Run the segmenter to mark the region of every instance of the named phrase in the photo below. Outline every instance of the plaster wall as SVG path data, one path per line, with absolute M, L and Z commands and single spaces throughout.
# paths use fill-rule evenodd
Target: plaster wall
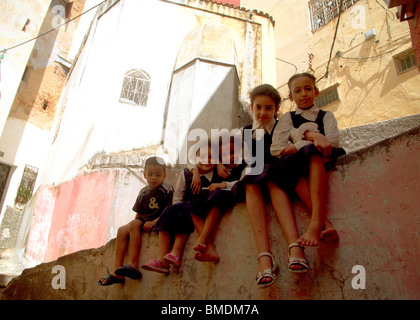
M 270 61 L 273 57 L 272 21 L 262 16 L 257 16 L 251 21 L 247 21 L 249 13 L 212 2 L 192 1 L 182 4 L 159 0 L 153 1 L 120 1 L 97 20 L 93 22 L 89 33 L 60 100 L 58 115 L 53 128 L 53 141 L 44 170 L 40 174 L 40 180 L 44 184 L 58 184 L 74 178 L 92 157 L 99 152 L 112 152 L 125 151 L 159 145 L 164 137 L 164 122 L 169 101 L 171 82 L 178 55 L 184 43 L 185 37 L 192 31 L 205 24 L 220 25 L 229 30 L 232 36 L 235 50 L 230 52 L 230 59 L 235 59 L 239 81 L 239 99 L 247 101 L 247 86 L 253 86 L 263 81 L 270 82 L 275 79 L 275 73 L 270 66 Z M 125 73 L 133 69 L 142 69 L 152 77 L 147 107 L 140 107 L 120 103 L 119 98 Z M 219 43 L 210 37 L 203 42 L 204 53 L 211 54 Z M 215 82 L 209 90 L 202 98 L 206 99 L 218 86 Z M 189 125 L 187 121 L 181 124 L 186 127 Z M 195 103 L 203 105 L 205 100 Z M 252 56 L 252 64 L 247 63 Z M 161 23 L 165 20 L 165 28 Z M 158 11 L 159 19 L 155 18 Z
M 238 122 L 237 117 L 239 105 L 237 98 L 238 84 L 238 77 L 235 66 L 223 65 L 209 61 L 203 61 L 198 59 L 174 74 L 168 108 L 168 120 L 165 125 L 164 147 L 169 157 L 169 163 L 174 164 L 178 163 L 183 164 L 189 163 L 188 151 L 192 143 L 188 143 L 189 140 L 196 142 L 196 136 L 189 137 L 189 133 L 196 129 L 200 129 L 200 133 L 205 133 L 207 138 L 211 136 L 211 129 L 219 128 L 221 129 L 225 128 L 229 130 L 238 126 Z
M 4 199 L 4 204 L 1 209 L 0 222 L 2 221 L 7 206 L 14 207 L 15 200 L 25 167 L 25 165 L 29 165 L 33 167 L 40 168 L 44 165 L 49 148 L 49 133 L 32 124 L 23 121 L 18 119 L 8 119 L 4 128 L 4 133 L 0 139 L 0 144 L 4 153 L 3 161 L 8 165 L 12 164 L 13 172 L 10 178 L 6 195 Z M 34 187 L 34 193 L 41 184 L 37 181 Z M 22 131 L 26 131 L 24 135 L 21 135 Z
M 32 42 L 32 47 L 28 44 L 13 49 L 10 53 L 5 55 L 5 59 L 13 58 L 12 52 L 20 53 L 26 46 L 30 46 L 32 50 L 25 64 L 24 72 L 21 76 L 19 85 L 8 113 L 7 119 L 4 125 L 0 139 L 0 150 L 4 153 L 2 161 L 16 169 L 11 174 L 2 211 L 8 206 L 13 207 L 15 203 L 16 194 L 20 184 L 25 165 L 40 168 L 44 165 L 50 142 L 50 133 L 56 113 L 56 109 L 67 74 L 66 73 L 69 62 L 64 61 L 72 42 L 72 36 L 77 28 L 78 23 L 77 19 L 55 30 L 51 30 L 64 20 L 58 20 L 57 9 L 64 16 L 71 18 L 81 13 L 85 0 L 74 1 L 71 7 L 67 7 L 68 12 L 64 12 L 65 8 L 63 1 L 55 0 L 50 2 L 48 8 L 38 26 L 33 25 L 32 19 L 26 31 L 18 30 L 28 36 L 33 28 L 38 28 L 39 34 L 47 33 Z M 24 15 L 28 5 L 21 3 L 10 5 L 5 4 L 5 11 L 15 8 L 20 18 Z M 16 34 L 16 24 L 6 28 L 12 28 Z M 36 182 L 34 189 L 35 191 L 40 184 Z M 35 15 L 39 7 L 29 15 Z M 0 222 L 4 215 L 0 214 Z
M 206 299 L 280 300 L 311 299 L 358 300 L 419 299 L 420 280 L 418 271 L 419 245 L 417 208 L 420 204 L 417 192 L 419 185 L 418 175 L 420 168 L 416 156 L 420 150 L 420 132 L 417 128 L 367 148 L 342 157 L 328 174 L 328 190 L 327 213 L 340 234 L 340 241 L 332 243 L 323 243 L 317 248 L 306 248 L 305 254 L 310 263 L 311 271 L 304 275 L 292 275 L 287 270 L 287 244 L 271 205 L 266 205 L 272 249 L 280 267 L 279 277 L 274 285 L 262 291 L 255 285 L 255 275 L 258 269 L 257 253 L 245 204 L 240 203 L 223 217 L 216 230 L 214 243 L 221 259 L 218 264 L 196 262 L 193 247 L 197 240 L 196 231 L 191 235 L 185 247 L 180 271 L 165 275 L 144 271 L 140 281 L 127 280 L 125 284 L 99 288 L 96 281 L 106 274 L 106 267 L 112 269 L 114 261 L 115 239 L 100 247 L 84 250 L 60 257 L 56 260 L 25 270 L 22 275 L 12 280 L 3 293 L 2 299 L 145 299 L 195 300 Z M 140 264 L 156 257 L 157 235 L 153 233 L 143 235 Z M 299 201 L 292 201 L 300 233 L 304 231 L 309 221 L 307 208 Z M 55 276 L 51 270 L 57 264 L 66 269 L 66 290 L 52 289 L 51 279 Z M 365 271 L 365 287 L 357 289 L 354 285 L 358 280 L 354 266 L 362 266 Z M 233 280 L 226 284 L 226 278 Z
M 412 42 L 415 53 L 417 64 L 419 72 L 420 72 L 420 62 L 419 64 L 420 58 L 420 25 L 419 21 L 420 17 L 420 5 L 418 1 L 416 1 L 416 6 L 414 14 L 412 20 L 409 20 L 410 29 L 412 38 Z
M 328 71 L 328 77 L 322 78 L 326 73 L 338 19 L 333 20 L 313 33 L 311 29 L 308 1 L 276 1 L 264 2 L 252 0 L 245 0 L 240 3 L 249 8 L 258 8 L 273 15 L 275 22 L 277 86 L 281 94 L 286 100 L 279 109 L 282 114 L 295 108 L 295 104 L 288 100 L 289 89 L 287 87 L 287 81 L 295 72 L 313 71 L 319 81 L 317 85 L 321 91 L 338 84 L 339 97 L 340 101 L 326 106 L 325 110 L 333 111 L 341 129 L 374 123 L 420 113 L 420 98 L 419 94 L 420 80 L 419 70 L 413 69 L 398 76 L 393 57 L 415 45 L 416 36 L 411 36 L 408 22 L 401 23 L 395 16 L 397 9 L 393 8 L 385 10 L 377 1 L 361 0 L 342 13 Z M 374 28 L 376 36 L 365 41 L 365 32 Z M 313 54 L 313 59 L 309 59 L 309 54 Z
M 10 0 L 1 1 L 0 8 L 1 25 L 0 36 L 0 50 L 6 49 L 37 36 L 50 3 L 50 0 L 22 1 L 18 2 Z M 0 136 L 2 133 L 7 118 L 17 91 L 29 57 L 35 42 L 31 42 L 20 47 L 14 51 L 9 51 L 1 62 L 0 67 Z M 26 31 L 22 30 L 28 19 L 32 20 Z

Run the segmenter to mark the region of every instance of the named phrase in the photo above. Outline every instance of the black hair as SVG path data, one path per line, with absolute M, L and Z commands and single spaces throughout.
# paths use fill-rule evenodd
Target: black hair
M 151 156 L 153 157 L 150 157 L 146 160 L 145 165 L 144 171 L 147 171 L 147 167 L 151 165 L 154 166 L 159 166 L 163 167 L 164 172 L 166 173 L 166 164 L 163 158 L 155 156 Z
M 275 89 L 272 85 L 268 84 L 263 84 L 256 87 L 251 91 L 249 95 L 250 97 L 251 105 L 253 105 L 254 101 L 257 96 L 264 95 L 269 97 L 274 101 L 276 108 L 280 105 L 282 99 L 277 89 Z
M 315 89 L 317 89 L 316 84 L 316 79 L 314 75 L 310 73 L 306 72 L 302 72 L 304 73 L 299 73 L 294 75 L 290 78 L 288 82 L 288 86 L 291 94 L 292 92 L 292 90 L 291 85 L 293 81 L 294 80 L 300 77 L 308 77 L 313 80 Z

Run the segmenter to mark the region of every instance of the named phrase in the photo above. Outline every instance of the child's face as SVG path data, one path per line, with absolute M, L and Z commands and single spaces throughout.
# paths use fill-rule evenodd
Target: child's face
M 274 101 L 269 96 L 263 95 L 260 95 L 256 96 L 253 103 L 251 107 L 252 112 L 254 116 L 254 119 L 258 121 L 261 125 L 265 125 L 269 123 L 275 116 L 278 110 L 278 106 L 276 106 Z
M 220 156 L 223 164 L 228 167 L 234 167 L 236 166 L 235 161 L 235 146 L 234 142 L 226 142 L 224 143 L 223 143 L 219 151 Z
M 144 171 L 144 176 L 149 186 L 153 188 L 159 187 L 164 181 L 166 177 L 166 174 L 163 167 L 158 165 L 148 165 L 145 172 Z
M 202 171 L 207 172 L 211 170 L 215 167 L 216 161 L 214 153 L 210 147 L 207 152 L 200 153 L 200 151 L 198 151 L 197 158 L 197 167 L 202 170 Z
M 314 81 L 310 78 L 306 76 L 302 76 L 293 80 L 291 84 L 291 92 L 289 95 L 290 100 L 294 101 L 300 109 L 308 109 L 312 107 L 314 103 L 315 98 L 319 95 L 318 89 L 316 89 Z

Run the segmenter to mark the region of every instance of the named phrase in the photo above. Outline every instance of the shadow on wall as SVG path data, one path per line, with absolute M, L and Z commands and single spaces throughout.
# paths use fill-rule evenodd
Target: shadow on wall
M 46 100 L 40 102 L 41 96 L 48 93 L 41 91 L 42 81 L 46 73 L 50 58 L 53 53 L 54 46 L 60 29 L 48 33 L 48 37 L 42 37 L 35 42 L 26 68 L 11 108 L 9 114 L 9 118 L 20 119 L 24 124 L 28 121 L 35 108 L 44 108 L 44 114 L 47 108 L 53 108 L 49 106 Z M 14 141 L 14 149 L 9 153 L 14 155 L 10 161 L 14 161 L 21 140 L 25 130 L 25 125 L 19 126 L 19 133 L 16 129 L 13 133 L 13 137 L 5 137 L 6 141 Z M 54 4 L 52 2 L 41 27 L 39 30 L 39 34 L 51 29 L 52 21 L 54 17 L 51 10 Z

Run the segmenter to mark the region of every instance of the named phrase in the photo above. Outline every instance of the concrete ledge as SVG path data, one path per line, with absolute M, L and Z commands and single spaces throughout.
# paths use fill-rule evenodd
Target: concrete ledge
M 115 239 L 100 248 L 80 251 L 59 258 L 55 261 L 41 264 L 34 268 L 24 270 L 20 276 L 12 280 L 4 291 L 2 299 L 222 299 L 376 299 L 420 299 L 418 263 L 420 256 L 419 226 L 418 211 L 420 200 L 418 196 L 420 164 L 418 158 L 420 151 L 420 129 L 416 128 L 408 132 L 343 157 L 329 173 L 329 183 L 327 212 L 340 234 L 340 241 L 336 243 L 322 243 L 319 248 L 307 248 L 305 253 L 312 269 L 307 275 L 292 275 L 287 270 L 287 244 L 276 217 L 269 205 L 267 208 L 273 252 L 280 267 L 278 280 L 272 287 L 262 290 L 257 287 L 254 280 L 258 268 L 257 253 L 245 204 L 239 204 L 222 219 L 217 229 L 215 244 L 222 260 L 218 263 L 200 263 L 193 259 L 193 247 L 198 235 L 194 232 L 187 242 L 180 271 L 167 276 L 145 271 L 141 280 L 135 281 L 128 279 L 124 285 L 101 287 L 96 284 L 99 278 L 106 275 L 106 268 L 113 269 Z M 157 239 L 156 233 L 143 236 L 141 263 L 156 257 Z M 54 265 L 62 265 L 65 269 L 66 289 L 53 289 L 52 280 L 57 275 L 51 272 Z M 308 223 L 307 211 L 300 201 L 293 201 L 300 232 L 304 231 Z M 366 289 L 355 289 L 352 285 L 360 274 L 352 273 L 353 267 L 359 265 L 365 269 Z

